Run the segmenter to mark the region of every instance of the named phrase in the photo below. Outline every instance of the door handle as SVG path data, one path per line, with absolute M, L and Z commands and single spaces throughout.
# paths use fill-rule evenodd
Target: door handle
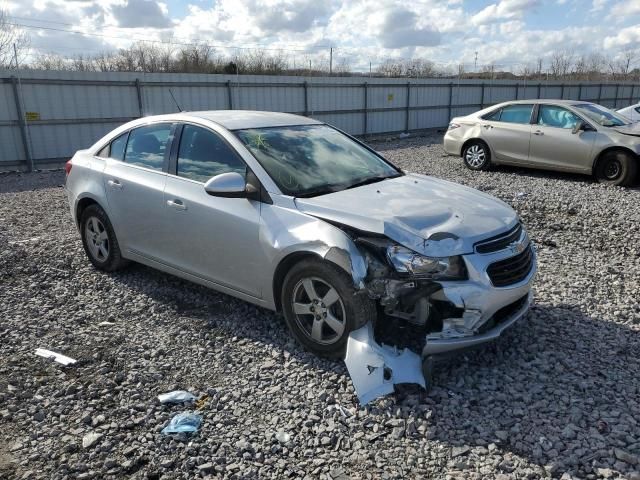
M 167 205 L 178 210 L 186 210 L 187 206 L 179 199 L 172 199 L 174 200 L 169 200 L 167 201 Z
M 122 189 L 123 187 L 123 185 L 116 179 L 111 179 L 107 181 L 107 182 L 110 187 L 115 188 Z
M 545 135 L 543 134 L 545 133 L 540 130 L 536 130 L 534 133 L 533 131 L 534 135 L 539 135 L 537 136 Z
M 486 129 L 490 129 L 494 128 L 493 125 L 487 124 L 486 124 L 482 126 Z

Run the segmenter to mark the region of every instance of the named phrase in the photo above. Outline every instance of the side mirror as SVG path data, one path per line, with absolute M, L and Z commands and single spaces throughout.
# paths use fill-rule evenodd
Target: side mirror
M 209 179 L 204 186 L 204 190 L 210 195 L 219 197 L 234 198 L 239 198 L 246 197 L 250 193 L 244 176 L 236 172 L 229 172 L 217 175 Z
M 571 133 L 576 134 L 581 131 L 585 130 L 585 123 L 581 121 L 578 121 L 574 126 Z

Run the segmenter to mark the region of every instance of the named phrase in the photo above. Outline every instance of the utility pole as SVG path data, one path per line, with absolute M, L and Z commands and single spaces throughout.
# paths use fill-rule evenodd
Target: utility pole
M 329 72 L 330 77 L 332 74 L 332 67 L 333 51 L 333 47 L 330 47 L 330 55 Z
M 369 65 L 369 76 L 371 79 L 372 75 L 372 63 L 370 60 Z
M 309 60 L 309 75 L 311 75 L 311 68 L 312 64 L 311 60 Z
M 479 52 L 475 51 L 475 56 L 474 67 L 474 71 L 478 72 L 477 71 L 477 65 L 478 53 Z
M 13 42 L 14 58 L 16 66 L 16 70 L 18 70 L 19 69 L 18 58 L 16 44 L 14 43 Z

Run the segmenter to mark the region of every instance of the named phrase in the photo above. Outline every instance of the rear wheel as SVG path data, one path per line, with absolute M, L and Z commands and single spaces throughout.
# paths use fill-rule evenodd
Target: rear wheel
M 628 153 L 624 151 L 611 151 L 605 153 L 598 161 L 595 171 L 595 176 L 600 183 L 621 186 L 627 186 L 632 184 L 636 179 L 639 160 Z
M 286 323 L 296 340 L 309 350 L 317 355 L 334 358 L 339 358 L 344 355 L 349 334 L 376 316 L 375 303 L 365 295 L 355 290 L 352 278 L 339 268 L 327 262 L 316 260 L 304 260 L 293 267 L 286 275 L 282 290 L 282 307 Z
M 484 142 L 478 141 L 473 141 L 465 146 L 462 155 L 465 165 L 472 170 L 486 170 L 490 167 L 491 161 L 491 156 L 489 148 Z
M 106 271 L 114 271 L 124 267 L 128 262 L 122 257 L 116 236 L 108 217 L 102 208 L 96 204 L 87 207 L 82 213 L 80 221 L 80 231 L 84 249 L 90 261 L 96 268 Z

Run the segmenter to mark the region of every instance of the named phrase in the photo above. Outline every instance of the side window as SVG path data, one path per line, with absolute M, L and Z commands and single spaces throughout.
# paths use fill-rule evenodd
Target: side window
M 538 125 L 568 129 L 573 129 L 577 123 L 581 120 L 578 116 L 569 111 L 564 108 L 552 105 L 539 105 Z
M 246 172 L 246 165 L 236 152 L 217 134 L 204 128 L 186 124 L 183 129 L 177 160 L 177 175 L 186 178 L 204 183 L 212 177 L 226 172 L 238 172 L 244 176 Z
M 101 149 L 96 155 L 97 156 L 103 158 L 113 158 L 122 161 L 124 157 L 124 152 L 126 144 L 128 132 L 118 137 Z
M 130 164 L 144 167 L 155 170 L 162 171 L 164 162 L 164 158 L 169 142 L 169 138 L 171 130 L 171 124 L 157 124 L 136 128 L 130 132 L 124 157 L 125 162 Z M 111 157 L 115 159 L 115 146 L 115 140 L 112 144 Z
M 125 149 L 129 132 L 127 132 L 117 138 L 111 142 L 110 146 L 110 150 L 109 157 L 115 159 L 122 161 L 124 158 Z
M 635 110 L 637 113 L 640 113 L 640 107 L 636 107 Z
M 499 121 L 502 110 L 503 109 L 499 109 L 495 111 L 488 114 L 483 117 L 486 120 L 495 121 Z
M 532 104 L 514 104 L 503 107 L 501 115 L 499 121 L 509 123 L 526 124 L 530 123 L 533 106 Z

